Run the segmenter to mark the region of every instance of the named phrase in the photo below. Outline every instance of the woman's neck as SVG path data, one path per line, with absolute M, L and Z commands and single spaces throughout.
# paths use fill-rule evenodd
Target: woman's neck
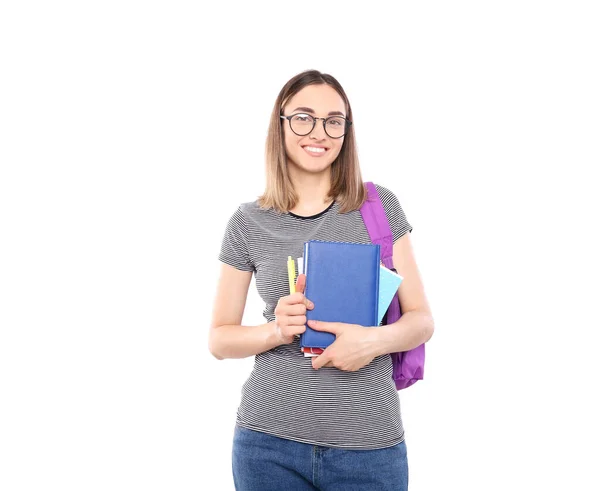
M 310 216 L 319 213 L 328 207 L 332 200 L 328 195 L 331 187 L 330 171 L 318 174 L 297 173 L 291 176 L 293 185 L 298 197 L 298 201 L 294 207 L 288 211 L 301 216 Z

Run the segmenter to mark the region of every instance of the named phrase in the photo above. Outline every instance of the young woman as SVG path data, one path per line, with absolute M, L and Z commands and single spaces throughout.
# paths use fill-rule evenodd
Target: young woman
M 299 275 L 296 293 L 290 295 L 286 263 L 287 256 L 302 257 L 304 241 L 315 240 L 371 243 L 359 210 L 366 197 L 358 162 L 350 102 L 339 82 L 330 75 L 311 70 L 299 74 L 287 82 L 278 95 L 272 113 L 266 145 L 266 190 L 255 202 L 241 204 L 227 223 L 220 254 L 221 267 L 209 339 L 209 349 L 217 359 L 255 357 L 255 366 L 244 386 L 234 431 L 232 465 L 235 488 L 239 490 L 404 490 L 408 487 L 407 453 L 398 393 L 394 385 L 390 353 L 410 350 L 429 340 L 434 330 L 433 321 L 410 243 L 411 228 L 395 195 L 388 188 L 376 185 L 394 236 L 394 266 L 404 279 L 398 291 L 403 313 L 399 322 L 373 329 L 368 326 L 310 321 L 309 327 L 334 333 L 337 339 L 321 355 L 311 358 L 301 354 L 298 335 L 306 330 L 306 310 L 315 307 L 304 295 L 305 276 Z M 267 323 L 256 326 L 240 326 L 252 273 L 265 306 L 263 313 Z

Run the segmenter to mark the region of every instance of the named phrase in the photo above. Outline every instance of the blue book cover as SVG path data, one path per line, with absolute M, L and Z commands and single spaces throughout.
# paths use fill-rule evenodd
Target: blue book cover
M 320 241 L 308 241 L 304 248 L 304 271 L 306 275 L 305 296 L 314 303 L 314 309 L 306 311 L 307 320 L 316 320 L 357 324 L 368 327 L 377 326 L 378 314 L 380 262 L 380 246 L 375 244 L 362 244 Z M 312 347 L 327 348 L 335 339 L 335 334 L 327 332 L 314 330 L 306 325 L 306 331 L 300 335 L 300 347 Z

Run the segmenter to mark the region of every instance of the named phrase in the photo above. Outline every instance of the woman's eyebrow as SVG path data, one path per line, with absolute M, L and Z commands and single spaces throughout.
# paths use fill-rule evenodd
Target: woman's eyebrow
M 292 111 L 294 113 L 298 111 L 300 111 L 308 113 L 315 114 L 314 110 L 308 107 L 298 107 Z M 345 116 L 342 112 L 338 111 L 332 111 L 328 113 L 328 116 L 338 115 L 339 116 L 345 117 Z

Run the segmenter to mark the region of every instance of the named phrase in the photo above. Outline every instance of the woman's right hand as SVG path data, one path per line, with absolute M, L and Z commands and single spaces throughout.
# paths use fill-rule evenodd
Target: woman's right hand
M 296 293 L 286 296 L 280 298 L 274 312 L 276 317 L 275 320 L 275 327 L 278 337 L 282 344 L 289 344 L 293 342 L 296 335 L 299 335 L 306 330 L 306 310 L 314 308 L 314 304 L 304 296 L 304 290 L 306 282 L 306 276 L 303 274 L 299 274 L 296 284 Z

